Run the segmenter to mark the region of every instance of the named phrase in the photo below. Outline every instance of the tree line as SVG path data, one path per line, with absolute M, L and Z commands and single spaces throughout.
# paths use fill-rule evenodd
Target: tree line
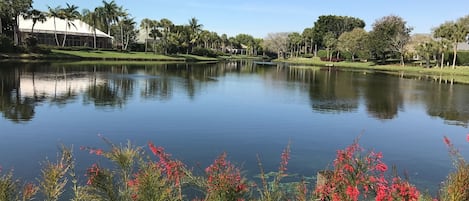
M 413 27 L 409 26 L 405 20 L 401 17 L 394 15 L 385 16 L 376 20 L 372 25 L 372 29 L 368 32 L 364 29 L 365 25 L 364 21 L 358 18 L 345 16 L 323 15 L 318 18 L 313 27 L 305 28 L 302 33 L 297 32 L 289 33 L 270 33 L 264 40 L 265 49 L 276 52 L 281 57 L 297 57 L 310 54 L 316 56 L 321 56 L 330 61 L 344 57 L 342 54 L 346 53 L 349 60 L 354 61 L 358 58 L 365 60 L 372 59 L 379 63 L 384 63 L 390 60 L 398 60 L 403 67 L 405 65 L 405 61 L 414 58 L 425 60 L 427 66 L 430 66 L 430 61 L 434 61 L 437 66 L 443 67 L 449 52 L 452 51 L 452 67 L 454 68 L 457 62 L 458 47 L 459 43 L 468 43 L 469 25 L 469 16 L 462 17 L 454 21 L 448 21 L 434 28 L 431 34 L 425 35 L 411 34 Z M 318 50 L 325 50 L 325 55 L 318 55 Z
M 256 38 L 248 34 L 239 34 L 233 37 L 203 29 L 203 24 L 196 18 L 190 18 L 186 24 L 175 24 L 169 19 L 152 19 L 146 18 L 137 23 L 128 11 L 114 2 L 102 0 L 102 5 L 92 9 L 83 9 L 80 13 L 77 6 L 68 4 L 64 6 L 48 7 L 48 11 L 40 11 L 32 7 L 33 0 L 0 0 L 0 35 L 4 38 L 10 38 L 16 46 L 24 43 L 19 32 L 19 18 L 31 19 L 33 23 L 31 32 L 33 36 L 35 24 L 44 22 L 48 16 L 54 20 L 54 28 L 56 19 L 61 19 L 66 21 L 67 26 L 64 34 L 59 38 L 55 27 L 55 40 L 57 46 L 66 46 L 67 30 L 74 26 L 73 21 L 78 18 L 91 26 L 94 37 L 94 43 L 91 47 L 96 48 L 96 33 L 98 29 L 103 31 L 114 38 L 113 47 L 117 49 L 126 50 L 132 49 L 163 54 L 192 53 L 216 56 L 221 53 L 242 54 L 255 56 L 269 53 L 280 58 L 308 56 L 320 56 L 329 61 L 346 57 L 350 61 L 372 59 L 382 63 L 391 60 L 398 60 L 401 65 L 405 65 L 405 61 L 413 57 L 425 60 L 427 65 L 432 61 L 437 61 L 436 65 L 443 67 L 449 51 L 452 51 L 452 66 L 456 66 L 458 43 L 467 42 L 469 31 L 469 16 L 463 17 L 454 21 L 445 22 L 434 29 L 431 34 L 424 36 L 411 36 L 412 29 L 402 17 L 394 15 L 385 16 L 376 20 L 369 31 L 364 31 L 365 23 L 362 19 L 347 16 L 325 15 L 319 16 L 312 27 L 307 27 L 301 32 L 270 33 L 264 38 Z M 140 31 L 145 38 L 143 45 L 137 45 L 137 37 Z M 326 54 L 318 55 L 320 50 Z

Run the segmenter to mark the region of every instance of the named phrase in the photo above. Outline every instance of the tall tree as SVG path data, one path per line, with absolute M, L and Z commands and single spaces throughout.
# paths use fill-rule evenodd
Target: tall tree
M 221 46 L 221 51 L 224 52 L 226 51 L 226 47 L 228 46 L 229 42 L 227 34 L 223 34 L 220 36 Z
M 438 50 L 440 62 L 440 68 L 443 68 L 444 66 L 445 57 L 445 53 L 449 51 L 452 47 L 451 41 L 450 41 L 446 39 L 442 39 L 436 42 L 436 46 Z
M 53 18 L 54 28 L 54 34 L 57 47 L 58 45 L 59 47 L 59 42 L 57 33 L 56 18 L 61 18 L 63 16 L 62 11 L 63 13 L 63 9 L 59 6 L 52 8 L 49 5 L 47 16 Z
M 127 50 L 129 45 L 135 41 L 137 36 L 136 23 L 134 19 L 135 18 L 128 18 L 126 17 L 121 20 L 120 19 L 119 25 L 121 28 L 122 48 L 123 50 Z
M 467 40 L 467 36 L 469 33 L 469 29 L 468 27 L 464 25 L 464 21 L 461 19 L 455 22 L 447 22 L 441 25 L 434 30 L 434 37 L 439 38 L 443 38 L 448 40 L 452 42 L 453 50 L 453 57 L 452 68 L 454 69 L 456 64 L 458 45 L 458 43 L 462 42 Z
M 367 38 L 367 33 L 364 29 L 360 28 L 355 28 L 355 29 L 349 32 L 344 32 L 346 33 L 341 34 L 338 40 L 338 49 L 342 51 L 349 52 L 351 55 L 351 60 L 354 61 L 355 59 L 355 55 L 360 51 L 365 49 L 365 41 Z
M 313 41 L 314 35 L 314 33 L 313 28 L 305 28 L 302 33 L 302 35 L 304 42 L 305 52 L 303 53 L 307 54 L 309 52 L 311 54 L 313 53 L 314 47 Z M 309 45 L 309 49 L 308 47 Z M 311 51 L 308 51 L 309 50 Z
M 73 21 L 76 19 L 80 18 L 80 14 L 77 9 L 78 9 L 78 7 L 74 5 L 71 5 L 67 3 L 66 6 L 67 7 L 63 9 L 63 17 L 65 20 L 66 25 L 65 27 L 65 31 L 62 44 L 62 47 L 64 47 L 66 43 L 66 41 L 68 29 L 72 27 L 72 26 L 76 28 L 76 26 Z
M 337 45 L 337 40 L 333 33 L 332 32 L 328 32 L 324 35 L 323 39 L 323 43 L 326 48 L 327 52 L 328 59 L 331 60 L 332 58 L 332 53 L 334 49 Z
M 430 68 L 430 61 L 432 57 L 437 50 L 437 43 L 432 38 L 428 36 L 423 36 L 425 37 L 420 38 L 415 47 L 416 52 L 425 59 L 427 69 L 429 66 Z
M 157 38 L 161 37 L 161 33 L 159 29 L 158 29 L 160 25 L 159 21 L 155 20 L 151 20 L 153 21 L 149 22 L 150 30 L 149 36 L 152 37 L 153 41 L 152 42 L 152 48 L 154 53 L 156 54 L 157 50 L 156 45 Z
M 174 25 L 169 19 L 163 18 L 160 20 L 159 27 L 163 28 L 162 29 L 162 33 L 161 31 L 162 36 L 162 40 L 163 44 L 162 44 L 164 51 L 165 54 L 168 54 L 169 43 L 168 39 L 172 29 Z
M 324 42 L 323 38 L 325 34 L 329 32 L 333 34 L 334 38 L 337 39 L 342 33 L 346 32 L 351 31 L 355 28 L 365 28 L 365 22 L 358 18 L 350 17 L 346 16 L 326 15 L 321 15 L 318 19 L 314 24 L 313 31 L 314 40 L 318 45 L 320 47 L 324 47 Z
M 140 24 L 140 28 L 144 30 L 145 30 L 145 52 L 147 52 L 148 48 L 148 38 L 150 34 L 150 27 L 152 27 L 152 24 L 154 21 L 148 18 L 145 18 L 141 20 Z
M 102 7 L 96 7 L 93 11 L 86 9 L 83 10 L 81 20 L 82 20 L 90 25 L 90 28 L 92 28 L 93 34 L 93 48 L 96 49 L 97 47 L 97 38 L 96 31 L 97 33 L 97 28 L 100 24 L 100 20 L 102 16 Z
M 35 9 L 30 9 L 32 10 L 28 10 L 23 17 L 25 19 L 31 19 L 33 23 L 31 29 L 31 35 L 33 35 L 34 31 L 34 27 L 38 21 L 39 22 L 44 23 L 46 20 L 46 14 L 40 11 Z
M 122 9 L 114 2 L 116 1 L 113 0 L 109 2 L 103 0 L 104 16 L 105 22 L 106 22 L 104 27 L 107 29 L 107 34 L 110 35 L 111 35 L 111 25 L 116 24 L 119 22 L 119 17 L 123 14 L 121 13 Z
M 393 15 L 389 15 L 379 19 L 373 24 L 373 28 L 370 34 L 370 39 L 374 46 L 374 51 L 378 54 L 385 54 L 386 52 L 397 53 L 400 55 L 400 63 L 403 67 L 404 63 L 404 57 L 406 44 L 410 41 L 410 33 L 412 30 L 412 28 L 407 26 L 405 21 L 401 17 Z
M 13 40 L 15 45 L 18 45 L 22 43 L 21 35 L 19 29 L 19 16 L 22 14 L 26 13 L 32 6 L 32 0 L 4 0 L 0 1 L 1 6 L 3 15 L 11 19 L 12 23 L 13 31 Z M 0 27 L 1 29 L 1 24 Z
M 300 46 L 303 40 L 301 36 L 298 32 L 293 32 L 288 35 L 288 40 L 290 48 L 291 56 L 292 58 L 294 54 L 296 58 L 297 56 L 298 58 L 300 51 Z
M 190 33 L 189 32 L 190 38 L 188 51 L 187 53 L 192 51 L 192 49 L 193 45 L 197 43 L 197 41 L 199 38 L 200 32 L 202 31 L 203 25 L 198 23 L 198 19 L 197 19 L 193 17 L 189 20 L 189 24 L 188 25 Z
M 287 51 L 288 45 L 288 37 L 289 33 L 287 32 L 281 32 L 279 33 L 269 33 L 265 39 L 264 38 L 264 43 L 263 45 L 265 49 L 273 52 L 277 53 L 278 58 L 285 58 L 285 52 Z

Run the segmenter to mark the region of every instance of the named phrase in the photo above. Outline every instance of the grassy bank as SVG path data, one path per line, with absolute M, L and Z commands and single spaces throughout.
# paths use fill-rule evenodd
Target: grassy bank
M 305 65 L 313 67 L 326 67 L 331 66 L 344 69 L 357 70 L 363 70 L 371 72 L 382 72 L 404 76 L 427 76 L 432 79 L 439 80 L 443 80 L 469 84 L 469 66 L 457 66 L 454 70 L 450 67 L 440 68 L 426 68 L 423 66 L 418 65 L 414 66 L 409 65 L 403 66 L 397 65 L 378 65 L 372 62 L 349 62 L 345 61 L 341 62 L 330 62 L 322 61 L 316 57 L 314 58 L 300 58 L 278 59 L 274 61 L 279 62 L 283 62 L 288 63 L 294 65 L 301 65 L 304 69 Z
M 157 54 L 140 52 L 126 52 L 104 51 L 95 51 L 93 50 L 87 51 L 59 50 L 51 50 L 51 54 L 0 54 L 0 60 L 100 60 L 111 61 L 115 60 L 122 61 L 177 61 L 181 62 L 188 61 L 217 61 L 217 58 L 212 58 L 193 55 L 184 55 L 186 54 L 172 55 L 170 56 Z

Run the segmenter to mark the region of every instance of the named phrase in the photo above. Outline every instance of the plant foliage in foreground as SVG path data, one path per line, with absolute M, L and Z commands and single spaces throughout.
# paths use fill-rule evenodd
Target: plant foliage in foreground
M 71 148 L 62 147 L 56 161 L 45 160 L 42 164 L 41 174 L 36 182 L 23 183 L 13 178 L 13 171 L 6 172 L 0 169 L 0 201 L 25 201 L 37 199 L 51 201 L 64 200 L 68 195 L 72 201 L 148 201 L 179 201 L 183 200 L 204 201 L 232 201 L 255 200 L 266 201 L 287 200 L 310 201 L 351 201 L 364 200 L 387 201 L 417 201 L 436 200 L 427 195 L 423 195 L 411 184 L 394 173 L 390 176 L 387 165 L 382 160 L 383 156 L 381 152 L 367 151 L 358 144 L 358 139 L 343 150 L 338 150 L 331 169 L 319 173 L 317 184 L 313 189 L 305 179 L 297 182 L 284 183 L 283 179 L 288 176 L 287 167 L 290 156 L 290 143 L 281 154 L 278 171 L 273 173 L 265 173 L 259 155 L 258 162 L 260 173 L 260 184 L 250 181 L 243 176 L 240 169 L 228 160 L 228 155 L 224 152 L 216 158 L 212 164 L 205 168 L 205 175 L 195 175 L 185 164 L 166 153 L 163 147 L 155 146 L 152 142 L 148 142 L 148 149 L 135 146 L 129 142 L 122 145 L 117 145 L 104 138 L 110 150 L 88 147 L 81 148 L 112 163 L 111 168 L 97 163 L 92 164 L 86 171 L 86 180 L 80 181 L 75 169 L 75 161 Z M 444 137 L 444 141 L 448 147 L 457 171 L 449 174 L 440 191 L 440 201 L 456 201 L 469 200 L 469 166 L 448 138 Z M 188 189 L 201 191 L 195 199 Z M 273 179 L 268 178 L 273 175 Z

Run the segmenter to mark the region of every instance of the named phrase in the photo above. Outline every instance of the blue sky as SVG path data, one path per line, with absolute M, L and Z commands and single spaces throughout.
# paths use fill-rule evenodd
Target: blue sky
M 261 38 L 272 32 L 302 32 L 305 27 L 312 27 L 319 15 L 343 15 L 361 18 L 366 22 L 366 30 L 370 30 L 375 20 L 387 15 L 393 14 L 403 17 L 414 29 L 413 33 L 430 33 L 432 28 L 446 21 L 453 20 L 469 14 L 469 5 L 466 0 L 448 0 L 444 1 L 422 0 L 327 0 L 323 1 L 311 0 L 239 0 L 235 1 L 213 0 L 115 0 L 117 4 L 123 6 L 139 23 L 142 18 L 158 19 L 167 18 L 176 24 L 187 24 L 190 17 L 196 17 L 205 29 L 221 34 L 225 33 L 230 36 L 234 36 L 240 33 L 246 33 Z M 33 7 L 42 10 L 47 10 L 48 5 L 52 7 L 60 5 L 64 8 L 66 3 L 77 5 L 80 11 L 85 8 L 92 9 L 102 4 L 100 0 L 34 0 Z

